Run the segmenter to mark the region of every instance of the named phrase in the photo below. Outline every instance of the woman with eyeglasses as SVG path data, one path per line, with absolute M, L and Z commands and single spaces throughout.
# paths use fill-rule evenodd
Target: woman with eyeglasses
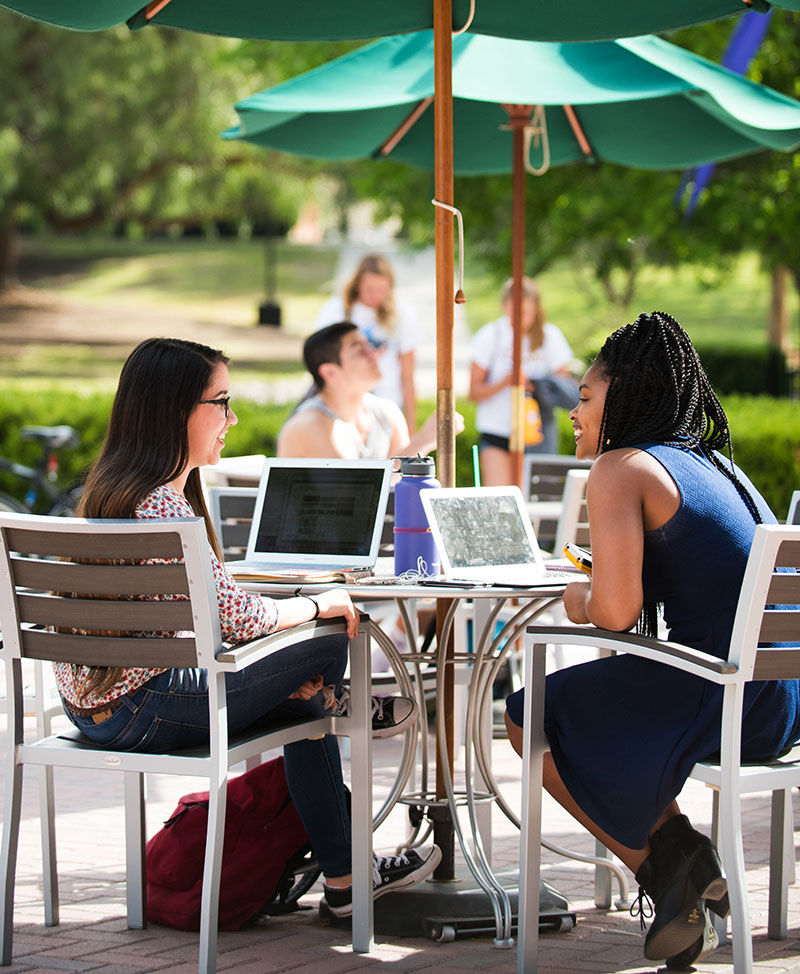
M 227 358 L 219 351 L 194 342 L 162 338 L 146 340 L 135 348 L 123 367 L 102 451 L 89 476 L 76 514 L 88 518 L 161 518 L 202 516 L 206 523 L 223 639 L 235 644 L 319 618 L 344 618 L 348 632 L 298 644 L 280 651 L 238 673 L 226 674 L 229 731 L 235 735 L 270 712 L 282 710 L 314 717 L 323 713 L 343 677 L 348 655 L 348 638 L 357 635 L 358 617 L 347 592 L 339 590 L 275 601 L 244 592 L 226 571 L 202 493 L 199 467 L 219 462 L 227 432 L 238 420 L 230 405 Z M 207 743 L 209 730 L 207 672 L 198 668 L 110 668 L 55 664 L 57 684 L 69 718 L 88 738 L 110 749 L 159 752 Z M 299 741 L 284 747 L 285 769 L 291 794 L 325 876 L 327 905 L 339 916 L 352 912 L 350 888 L 350 826 L 337 741 L 328 735 L 321 739 Z M 375 859 L 382 892 L 419 881 L 434 869 L 441 855 L 435 846 L 405 856 Z

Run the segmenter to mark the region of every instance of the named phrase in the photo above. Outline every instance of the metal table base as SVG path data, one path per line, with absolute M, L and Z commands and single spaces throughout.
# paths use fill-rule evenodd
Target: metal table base
M 496 946 L 511 947 L 514 939 L 501 943 L 497 941 L 495 916 L 490 899 L 465 867 L 458 866 L 455 880 L 444 882 L 428 880 L 408 889 L 386 894 L 374 901 L 374 928 L 376 934 L 403 937 L 426 936 L 441 942 L 449 942 L 460 936 L 494 936 Z M 539 912 L 540 929 L 568 931 L 574 928 L 577 916 L 570 909 L 565 897 L 543 880 L 540 884 Z M 496 878 L 508 892 L 513 912 L 512 931 L 516 933 L 518 897 L 518 871 L 511 870 L 494 873 Z M 324 902 L 320 906 L 320 915 L 334 926 L 345 928 L 350 925 L 350 919 L 333 917 Z

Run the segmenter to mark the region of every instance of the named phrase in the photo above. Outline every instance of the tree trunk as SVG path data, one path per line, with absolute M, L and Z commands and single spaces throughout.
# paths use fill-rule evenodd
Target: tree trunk
M 8 210 L 0 215 L 0 293 L 4 292 L 9 287 L 17 283 L 17 262 L 16 235 L 13 217 Z
M 779 265 L 773 269 L 771 277 L 771 297 L 768 321 L 768 343 L 770 347 L 783 349 L 788 335 L 789 327 L 789 310 L 786 298 L 786 291 L 789 273 L 787 266 Z

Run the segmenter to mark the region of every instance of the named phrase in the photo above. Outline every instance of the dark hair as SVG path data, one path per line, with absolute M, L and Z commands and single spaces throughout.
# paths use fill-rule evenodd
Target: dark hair
M 325 384 L 319 373 L 319 366 L 328 363 L 340 364 L 340 357 L 342 338 L 358 328 L 354 323 L 347 321 L 341 321 L 327 326 L 309 335 L 304 344 L 303 351 L 303 356 L 306 367 L 312 376 L 317 389 L 323 389 Z
M 728 421 L 688 334 L 673 317 L 663 312 L 654 311 L 617 330 L 606 340 L 592 366 L 609 382 L 597 445 L 597 453 L 646 442 L 652 442 L 700 452 L 732 482 L 755 522 L 760 523 L 762 518 L 750 493 L 736 475 Z M 656 636 L 656 606 L 647 603 L 638 630 Z M 716 451 L 727 450 L 731 459 L 727 463 Z
M 185 467 L 188 460 L 188 420 L 207 388 L 215 367 L 229 361 L 222 352 L 198 343 L 176 339 L 156 338 L 143 341 L 131 352 L 122 369 L 105 439 L 100 454 L 89 475 L 78 510 L 82 517 L 133 517 L 137 506 L 151 491 L 173 480 Z M 199 471 L 193 470 L 187 480 L 185 495 L 196 513 L 208 520 L 201 489 Z
M 99 455 L 89 474 L 75 514 L 82 517 L 133 518 L 138 505 L 150 492 L 174 479 L 185 467 L 188 460 L 188 419 L 209 385 L 214 368 L 229 361 L 222 352 L 198 343 L 176 339 L 154 338 L 142 342 L 131 352 L 122 369 L 105 439 Z M 222 557 L 202 492 L 199 470 L 193 469 L 188 476 L 184 493 L 195 514 L 204 518 L 209 541 L 221 561 Z M 84 696 L 93 691 L 103 692 L 116 685 L 123 676 L 120 668 L 92 667 L 83 677 L 78 691 Z

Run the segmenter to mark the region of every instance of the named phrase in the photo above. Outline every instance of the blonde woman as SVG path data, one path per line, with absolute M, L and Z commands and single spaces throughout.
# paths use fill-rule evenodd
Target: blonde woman
M 512 281 L 508 280 L 502 291 L 502 316 L 479 329 L 472 342 L 469 398 L 477 403 L 476 426 L 480 436 L 479 445 L 482 483 L 488 487 L 515 483 L 509 446 L 511 423 L 511 403 L 513 332 L 510 318 Z M 522 309 L 522 361 L 527 391 L 535 398 L 541 422 L 526 446 L 526 452 L 557 453 L 559 448 L 553 407 L 571 408 L 578 399 L 577 386 L 569 376 L 569 365 L 573 357 L 572 350 L 560 330 L 546 319 L 538 287 L 533 280 L 524 277 Z
M 396 301 L 394 293 L 394 273 L 387 259 L 378 254 L 370 254 L 363 257 L 350 280 L 346 283 L 341 296 L 332 297 L 321 309 L 316 319 L 315 330 L 340 321 L 350 321 L 356 324 L 379 354 L 380 379 L 371 391 L 376 395 L 393 400 L 404 412 L 411 433 L 416 430 L 416 392 L 414 376 L 415 350 L 421 339 L 421 329 L 414 309 L 405 303 Z

